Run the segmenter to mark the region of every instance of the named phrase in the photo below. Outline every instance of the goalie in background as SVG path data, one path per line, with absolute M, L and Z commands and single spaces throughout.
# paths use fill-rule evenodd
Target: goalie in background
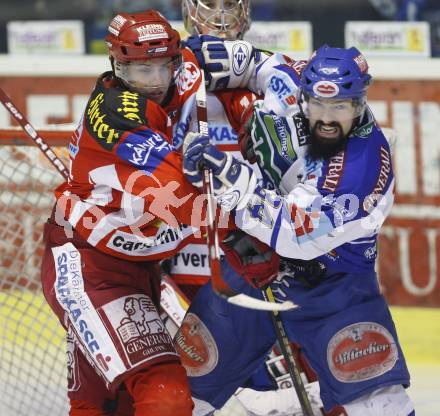
M 308 360 L 318 375 L 321 398 L 327 411 L 336 405 L 343 405 L 348 416 L 415 416 L 413 405 L 405 390 L 409 385 L 410 377 L 387 304 L 380 291 L 374 267 L 377 255 L 377 235 L 393 204 L 394 179 L 390 147 L 366 103 L 366 93 L 371 81 L 366 60 L 356 48 L 345 49 L 322 46 L 307 64 L 299 66 L 292 62 L 270 68 L 275 94 L 280 81 L 295 94 L 289 105 L 280 107 L 285 97 L 266 93 L 264 103 L 256 103 L 247 136 L 242 136 L 241 148 L 246 159 L 257 162 L 265 178 L 272 182 L 273 190 L 257 184 L 251 192 L 238 195 L 235 201 L 217 196 L 218 203 L 234 212 L 235 223 L 243 230 L 222 242 L 228 261 L 222 262 L 222 275 L 233 289 L 255 297 L 262 296 L 259 288 L 269 283 L 278 301 L 291 300 L 301 307 L 281 314 L 289 339 L 300 344 Z M 197 398 L 196 409 L 220 408 L 230 396 L 263 362 L 275 339 L 274 329 L 269 315 L 258 311 L 243 311 L 215 295 L 209 284 L 198 292 L 175 339 L 186 348 L 178 348 L 189 375 L 193 396 Z M 210 143 L 208 137 L 200 136 L 188 146 L 184 155 L 184 167 L 188 180 L 198 183 L 201 165 L 211 168 L 215 178 L 227 188 L 228 165 L 237 169 L 236 163 Z M 281 272 L 270 282 L 256 278 L 246 255 L 252 245 L 257 253 L 261 243 L 255 243 L 254 238 L 274 249 L 280 257 Z M 194 362 L 200 350 L 209 356 L 202 364 Z M 258 74 L 265 71 L 263 63 Z
M 186 31 L 191 35 L 208 35 L 230 40 L 242 39 L 244 35 L 249 29 L 251 24 L 250 11 L 250 0 L 182 0 L 182 17 Z

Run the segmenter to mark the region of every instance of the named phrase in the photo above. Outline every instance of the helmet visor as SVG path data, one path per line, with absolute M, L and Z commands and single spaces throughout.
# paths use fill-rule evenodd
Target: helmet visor
M 180 70 L 180 61 L 175 58 L 166 57 L 162 58 L 155 58 L 147 60 L 143 62 L 115 62 L 115 74 L 123 81 L 126 86 L 135 91 L 143 94 L 154 101 L 160 103 L 165 96 L 169 88 L 174 82 Z
M 303 109 L 306 117 L 312 120 L 320 120 L 326 122 L 336 122 L 343 123 L 354 119 L 361 114 L 364 106 L 356 100 L 350 99 L 328 99 L 310 97 L 304 102 Z

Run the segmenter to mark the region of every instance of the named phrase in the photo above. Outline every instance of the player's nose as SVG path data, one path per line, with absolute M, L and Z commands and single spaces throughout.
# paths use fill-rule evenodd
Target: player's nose
M 324 108 L 321 115 L 321 119 L 324 124 L 329 124 L 333 122 L 334 120 L 334 118 L 330 109 Z

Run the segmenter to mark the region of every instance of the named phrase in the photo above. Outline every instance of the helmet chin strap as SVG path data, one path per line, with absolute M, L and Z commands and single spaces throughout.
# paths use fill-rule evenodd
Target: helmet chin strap
M 304 102 L 305 96 L 303 91 L 301 90 L 303 89 L 298 89 L 299 93 L 297 97 L 297 103 L 299 107 L 300 111 L 300 113 L 306 120 L 307 118 L 305 115 L 305 113 L 302 105 Z
M 354 130 L 359 126 L 363 119 L 365 114 L 366 108 L 366 101 L 365 96 L 358 99 L 356 100 L 360 101 L 356 105 L 361 107 L 361 108 L 358 115 L 353 119 L 353 123 L 351 128 L 347 135 L 347 137 L 351 135 Z
M 115 67 L 114 62 L 114 57 L 110 55 L 109 56 L 109 60 L 111 64 L 112 71 L 115 77 L 116 77 Z
M 167 106 L 170 102 L 173 96 L 175 87 L 175 83 L 173 82 L 172 82 L 169 87 L 167 93 L 166 93 L 164 98 L 162 101 L 161 106 Z
M 346 136 L 347 137 L 349 137 L 356 128 L 359 125 L 362 118 L 361 115 L 360 115 L 353 119 L 353 121 L 352 125 Z

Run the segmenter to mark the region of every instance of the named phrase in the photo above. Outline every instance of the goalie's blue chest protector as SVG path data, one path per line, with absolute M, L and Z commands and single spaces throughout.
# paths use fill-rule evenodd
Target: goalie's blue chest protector
M 270 284 L 278 301 L 291 300 L 301 307 L 281 314 L 290 340 L 301 345 L 309 362 L 318 375 L 323 403 L 327 411 L 337 404 L 346 403 L 381 387 L 400 384 L 409 385 L 409 375 L 389 310 L 379 288 L 375 268 L 377 233 L 392 206 L 394 181 L 388 142 L 372 120 L 367 118 L 362 129 L 350 138 L 344 151 L 325 161 L 305 159 L 301 171 L 299 184 L 283 183 L 283 194 L 268 190 L 264 199 L 258 189 L 246 208 L 235 214 L 238 226 L 273 247 L 284 258 L 278 279 Z M 255 373 L 264 361 L 276 338 L 269 313 L 242 308 L 229 304 L 214 294 L 209 284 L 202 288 L 191 305 L 179 336 L 179 342 L 187 347 L 179 350 L 187 370 L 194 396 L 207 401 L 217 408 L 221 407 L 240 385 Z M 263 298 L 260 290 L 251 287 L 223 260 L 222 275 L 232 288 L 255 297 Z

